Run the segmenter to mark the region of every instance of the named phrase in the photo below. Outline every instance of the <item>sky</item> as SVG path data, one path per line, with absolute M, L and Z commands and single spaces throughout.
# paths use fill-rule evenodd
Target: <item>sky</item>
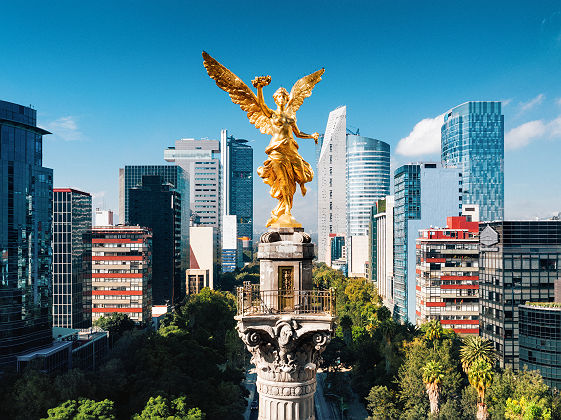
M 266 159 L 264 149 L 270 140 L 250 124 L 244 114 L 210 79 L 203 68 L 201 53 L 204 49 L 248 83 L 257 75 L 271 75 L 272 81 L 263 94 L 270 107 L 273 93 L 280 85 L 288 89 L 301 77 L 325 66 L 326 74 L 297 113 L 299 128 L 305 132 L 324 132 L 329 112 L 341 105 L 347 105 L 347 123 L 365 136 L 383 140 L 391 144 L 392 170 L 410 161 L 438 161 L 440 157 L 440 125 L 443 112 L 468 100 L 502 100 L 505 119 L 505 218 L 520 219 L 551 216 L 561 211 L 561 5 L 559 1 L 520 2 L 382 1 L 264 2 L 112 1 L 31 1 L 2 3 L 0 34 L 0 99 L 34 107 L 38 114 L 38 125 L 54 133 L 44 138 L 44 166 L 53 168 L 55 187 L 69 186 L 93 193 L 93 206 L 118 211 L 118 169 L 128 164 L 165 164 L 162 151 L 180 138 L 218 138 L 223 127 L 236 137 L 252 141 L 255 169 Z M 311 232 L 317 231 L 316 185 L 312 181 L 307 197 L 295 196 L 294 216 Z M 261 231 L 276 201 L 268 196 L 267 188 L 256 174 L 254 180 L 254 230 Z M 315 161 L 314 140 L 300 140 L 301 155 L 313 165 Z

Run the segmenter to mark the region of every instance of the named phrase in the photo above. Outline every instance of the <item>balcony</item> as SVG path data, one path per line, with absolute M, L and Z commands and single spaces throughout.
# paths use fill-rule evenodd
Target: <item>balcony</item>
M 333 290 L 294 290 L 290 291 L 280 290 L 260 290 L 260 286 L 255 284 L 243 284 L 245 285 L 237 288 L 237 316 L 294 314 L 303 315 L 323 315 L 331 317 L 335 317 L 335 294 Z

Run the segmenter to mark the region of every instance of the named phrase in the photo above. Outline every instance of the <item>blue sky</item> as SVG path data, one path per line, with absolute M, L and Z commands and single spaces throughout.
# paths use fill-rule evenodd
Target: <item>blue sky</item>
M 360 129 L 361 134 L 387 141 L 392 147 L 393 167 L 410 161 L 439 159 L 438 117 L 448 109 L 467 100 L 503 100 L 507 149 L 505 156 L 505 207 L 507 218 L 545 217 L 561 211 L 561 5 L 558 1 L 520 2 L 368 1 L 280 2 L 272 5 L 261 2 L 114 1 L 80 2 L 71 1 L 33 2 L 3 2 L 0 30 L 0 99 L 36 107 L 39 125 L 55 133 L 44 140 L 44 164 L 54 169 L 56 187 L 73 186 L 94 193 L 94 205 L 118 210 L 118 168 L 126 164 L 163 164 L 163 150 L 181 137 L 218 138 L 220 129 L 227 128 L 234 136 L 253 140 L 255 167 L 262 163 L 268 138 L 251 126 L 240 109 L 206 76 L 200 53 L 204 49 L 248 82 L 257 75 L 272 75 L 271 87 L 264 94 L 272 106 L 272 94 L 280 84 L 288 88 L 300 77 L 325 66 L 325 77 L 299 111 L 298 122 L 303 132 L 324 131 L 329 112 L 341 104 L 348 106 L 348 123 Z M 295 214 L 311 232 L 316 230 L 315 185 L 311 185 L 310 197 L 295 199 Z M 255 225 L 262 228 L 274 203 L 260 179 L 255 175 Z M 309 161 L 314 162 L 314 142 L 301 140 L 301 154 Z

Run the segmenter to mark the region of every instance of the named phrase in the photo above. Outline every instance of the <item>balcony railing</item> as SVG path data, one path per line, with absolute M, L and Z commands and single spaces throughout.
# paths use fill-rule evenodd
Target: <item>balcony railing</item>
M 237 314 L 246 316 L 251 315 L 297 314 L 323 314 L 335 316 L 335 299 L 333 290 L 295 290 L 291 291 L 277 290 L 260 290 L 259 285 L 245 284 L 237 289 Z

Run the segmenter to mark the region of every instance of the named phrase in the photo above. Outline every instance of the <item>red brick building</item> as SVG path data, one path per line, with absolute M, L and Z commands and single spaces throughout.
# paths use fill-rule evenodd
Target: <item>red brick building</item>
M 479 222 L 468 222 L 465 216 L 458 217 L 447 217 L 447 228 L 432 228 L 419 231 L 419 237 L 416 241 L 416 304 L 417 326 L 429 320 L 438 320 L 444 328 L 450 328 L 462 335 L 479 333 Z

